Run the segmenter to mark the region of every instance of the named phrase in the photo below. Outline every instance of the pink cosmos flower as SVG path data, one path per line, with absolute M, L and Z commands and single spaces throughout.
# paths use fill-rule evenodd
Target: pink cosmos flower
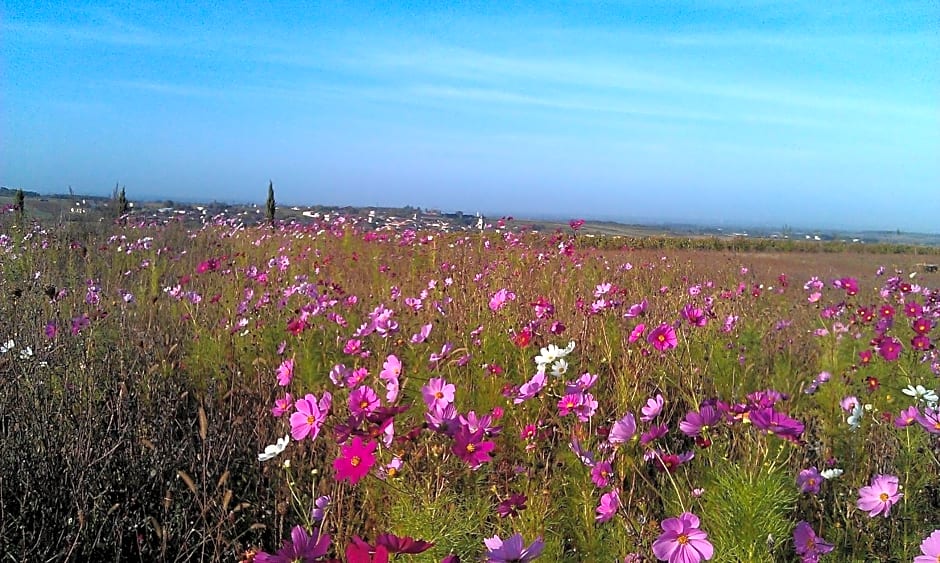
M 520 387 L 517 395 L 512 402 L 515 404 L 519 404 L 536 396 L 546 385 L 546 375 L 544 371 L 540 370 L 528 381 L 521 386 Z
M 389 355 L 383 365 L 383 370 L 379 373 L 379 378 L 386 382 L 386 391 L 387 389 L 386 399 L 388 403 L 393 403 L 397 398 L 399 390 L 399 377 L 402 371 L 402 365 L 399 359 L 394 355 Z
M 354 355 L 359 353 L 362 349 L 362 344 L 361 340 L 357 339 L 349 339 L 344 346 L 343 353 L 350 355 Z
M 843 410 L 847 412 L 852 412 L 859 403 L 858 397 L 854 396 L 846 396 L 840 401 L 840 405 Z
M 458 414 L 453 404 L 449 404 L 441 409 L 429 409 L 425 414 L 425 419 L 428 425 L 431 430 L 451 436 L 456 432 L 459 425 Z
M 857 502 L 858 509 L 869 512 L 869 517 L 874 517 L 882 514 L 886 517 L 888 516 L 891 508 L 903 495 L 898 490 L 898 485 L 899 481 L 898 477 L 890 475 L 876 475 L 872 480 L 870 485 L 859 489 L 859 498 Z
M 691 513 L 686 512 L 677 517 L 664 520 L 660 525 L 664 531 L 655 541 L 652 546 L 654 554 L 659 560 L 671 563 L 695 563 L 712 558 L 714 550 L 713 546 L 707 539 L 707 534 L 699 528 L 700 522 L 698 517 Z
M 660 414 L 664 405 L 664 399 L 661 394 L 657 394 L 655 398 L 648 399 L 646 406 L 642 407 L 641 410 L 642 415 L 639 419 L 644 422 L 650 422 Z
M 334 385 L 344 388 L 346 380 L 352 375 L 352 370 L 343 364 L 335 364 L 331 369 L 329 375 L 330 379 Z
M 542 552 L 544 548 L 544 542 L 540 536 L 528 547 L 525 546 L 523 537 L 517 533 L 504 541 L 497 536 L 485 539 L 484 543 L 487 549 L 485 555 L 487 563 L 507 563 L 512 562 L 523 563 L 527 563 L 537 558 Z
M 670 324 L 663 323 L 651 331 L 647 338 L 648 342 L 653 345 L 656 350 L 663 351 L 675 348 L 677 345 L 677 337 L 674 329 Z
M 665 423 L 661 425 L 653 425 L 645 432 L 641 435 L 640 440 L 641 445 L 645 446 L 655 440 L 664 436 L 668 433 L 668 427 Z
M 434 410 L 442 410 L 448 405 L 453 403 L 455 396 L 455 385 L 448 383 L 442 378 L 431 378 L 426 385 L 422 387 L 422 395 L 429 411 Z
M 501 309 L 509 301 L 515 300 L 516 296 L 514 293 L 504 288 L 502 288 L 492 296 L 489 302 L 489 308 L 495 312 Z
M 940 434 L 940 408 L 925 407 L 923 413 L 918 413 L 916 420 L 928 433 L 935 434 Z
M 649 300 L 645 299 L 641 302 L 636 304 L 631 305 L 628 309 L 627 313 L 623 314 L 625 318 L 634 318 L 639 316 L 645 313 L 648 307 L 648 301 Z
M 915 422 L 919 414 L 919 412 L 916 406 L 912 406 L 900 411 L 899 415 L 894 420 L 894 427 L 901 428 L 909 426 Z
M 646 328 L 645 324 L 640 323 L 632 330 L 628 338 L 628 342 L 632 344 L 639 340 L 643 335 Z
M 334 467 L 337 481 L 347 479 L 354 485 L 362 478 L 368 474 L 375 462 L 374 452 L 378 445 L 373 439 L 364 444 L 361 437 L 355 436 L 352 442 L 341 447 L 341 455 L 334 460 Z
M 454 346 L 448 342 L 443 345 L 440 353 L 432 353 L 429 358 L 429 362 L 432 368 L 437 369 L 439 363 L 447 358 L 453 350 Z
M 680 431 L 690 437 L 704 436 L 710 428 L 720 421 L 720 415 L 713 407 L 706 405 L 701 408 L 699 412 L 692 411 L 688 412 L 684 420 L 680 422 L 679 427 Z
M 410 339 L 411 343 L 416 344 L 422 343 L 426 341 L 430 333 L 432 328 L 432 324 L 427 324 L 422 326 L 418 333 L 414 334 Z
M 599 405 L 598 401 L 589 393 L 583 393 L 581 401 L 574 409 L 575 414 L 580 422 L 588 422 L 593 416 Z
M 365 367 L 361 367 L 347 373 L 345 381 L 345 386 L 351 388 L 360 385 L 369 375 L 368 371 Z
M 309 435 L 311 440 L 315 440 L 327 416 L 331 406 L 332 398 L 330 392 L 325 392 L 319 402 L 313 394 L 307 394 L 304 399 L 297 400 L 295 404 L 296 411 L 290 416 L 291 433 L 294 440 L 301 440 Z
M 596 382 L 598 377 L 596 374 L 592 374 L 588 372 L 581 375 L 577 380 L 571 381 L 566 383 L 566 389 L 565 393 L 581 393 L 585 392 L 592 387 Z
M 602 495 L 599 506 L 596 509 L 597 515 L 595 519 L 597 522 L 602 523 L 609 521 L 616 514 L 620 507 L 620 500 L 618 491 L 616 489 L 608 493 Z
M 913 563 L 937 563 L 940 559 L 940 529 L 939 529 L 932 532 L 929 537 L 925 538 L 920 545 L 922 554 L 914 558 Z
M 703 327 L 707 325 L 708 318 L 705 312 L 702 308 L 695 307 L 688 303 L 681 311 L 681 315 L 688 321 L 691 326 Z
M 626 415 L 614 423 L 608 435 L 608 442 L 615 445 L 627 442 L 635 435 L 637 429 L 635 420 L 633 414 L 627 413 Z
M 790 417 L 784 413 L 775 410 L 771 407 L 752 410 L 750 413 L 749 418 L 753 426 L 758 429 L 778 436 L 793 442 L 798 442 L 805 428 L 803 423 Z
M 287 393 L 283 398 L 276 399 L 274 407 L 272 409 L 272 415 L 275 417 L 280 417 L 288 411 L 293 407 L 293 400 L 291 394 Z
M 280 386 L 288 386 L 292 380 L 294 368 L 294 358 L 290 358 L 283 361 L 277 369 L 276 372 L 277 381 Z

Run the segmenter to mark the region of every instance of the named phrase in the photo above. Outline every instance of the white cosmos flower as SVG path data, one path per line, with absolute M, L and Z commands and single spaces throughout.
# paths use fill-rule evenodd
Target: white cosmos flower
M 859 428 L 864 412 L 864 407 L 860 403 L 856 403 L 853 407 L 851 415 L 848 417 L 847 421 L 849 425 L 851 430 L 855 430 Z
M 27 360 L 29 359 L 33 356 L 33 352 L 30 346 L 27 346 L 27 347 L 20 350 L 19 357 L 22 360 Z
M 906 388 L 902 389 L 902 393 L 915 398 L 915 399 L 923 401 L 927 403 L 934 403 L 938 402 L 938 394 L 933 390 L 929 390 L 921 385 L 914 386 L 909 384 Z
M 15 343 L 13 339 L 9 339 L 8 341 L 0 345 L 0 354 L 4 354 L 14 349 Z
M 568 368 L 567 362 L 562 358 L 557 360 L 552 364 L 551 371 L 551 375 L 555 377 L 560 377 L 567 372 Z
M 290 440 L 290 436 L 289 434 L 277 440 L 276 444 L 268 445 L 263 452 L 258 454 L 258 458 L 259 462 L 264 462 L 274 458 L 285 450 Z
M 554 363 L 555 361 L 565 357 L 573 351 L 575 347 L 575 342 L 571 340 L 565 348 L 560 348 L 554 344 L 550 344 L 546 347 L 540 349 L 540 354 L 535 357 L 535 361 L 538 366 L 547 366 Z
M 844 471 L 838 468 L 832 468 L 830 469 L 826 469 L 820 472 L 820 476 L 827 480 L 835 479 L 842 475 Z

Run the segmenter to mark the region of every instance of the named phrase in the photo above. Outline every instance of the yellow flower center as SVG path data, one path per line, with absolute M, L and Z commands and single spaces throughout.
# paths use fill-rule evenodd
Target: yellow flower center
M 435 398 L 438 399 L 442 399 L 444 396 L 442 392 L 441 391 L 437 391 L 434 395 Z
M 679 535 L 676 541 L 681 545 L 685 545 L 688 544 L 689 540 L 688 536 L 686 534 L 682 534 L 680 535 Z
M 476 449 L 474 444 L 470 443 L 471 444 L 467 444 L 466 449 L 467 452 L 472 453 L 476 450 L 474 449 Z
M 367 408 L 369 403 L 368 402 L 367 400 L 362 400 L 360 403 L 360 408 L 363 409 Z
M 313 415 L 309 415 L 306 420 L 307 424 L 309 425 L 313 425 L 315 421 L 315 417 Z
M 361 458 L 358 456 L 353 456 L 350 461 L 350 465 L 353 467 L 357 467 L 361 462 Z
M 889 498 L 889 496 L 887 493 L 883 492 L 879 495 L 879 499 L 883 502 L 887 502 Z

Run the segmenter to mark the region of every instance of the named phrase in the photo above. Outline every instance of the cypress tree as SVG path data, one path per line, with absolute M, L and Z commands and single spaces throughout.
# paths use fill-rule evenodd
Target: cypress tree
M 15 196 L 15 208 L 17 211 L 19 222 L 21 225 L 24 223 L 25 213 L 25 195 L 22 189 L 18 189 Z
M 266 206 L 267 212 L 267 218 L 269 223 L 272 227 L 274 226 L 276 207 L 273 184 L 273 181 L 269 181 L 268 193 L 267 198 Z
M 122 216 L 128 213 L 129 209 L 129 203 L 126 197 L 125 191 L 125 187 L 122 187 L 118 196 L 117 201 L 117 205 L 118 215 Z

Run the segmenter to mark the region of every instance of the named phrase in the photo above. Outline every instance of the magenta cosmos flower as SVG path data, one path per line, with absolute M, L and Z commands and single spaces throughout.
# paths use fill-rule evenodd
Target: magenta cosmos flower
M 797 485 L 803 493 L 807 493 L 815 495 L 819 493 L 820 489 L 820 485 L 823 479 L 815 466 L 800 471 L 796 480 Z
M 679 427 L 680 431 L 690 437 L 694 437 L 703 436 L 707 434 L 708 429 L 717 424 L 721 418 L 720 414 L 711 406 L 706 405 L 702 407 L 699 412 L 692 411 L 688 412 L 684 420 L 680 422 Z
M 896 361 L 899 357 L 903 349 L 902 343 L 897 339 L 893 337 L 889 337 L 883 341 L 878 350 L 883 359 L 890 362 Z
M 823 555 L 832 551 L 835 547 L 818 536 L 809 524 L 804 521 L 800 521 L 796 526 L 793 533 L 794 544 L 796 553 L 801 556 L 803 562 L 818 561 L 819 556 Z
M 932 532 L 930 536 L 924 539 L 920 546 L 923 554 L 914 558 L 913 563 L 935 563 L 940 562 L 940 529 L 939 529 Z
M 664 531 L 653 544 L 652 548 L 657 559 L 671 563 L 695 563 L 712 558 L 714 550 L 713 546 L 707 539 L 707 534 L 699 528 L 700 522 L 698 517 L 691 513 L 686 512 L 677 517 L 664 520 L 660 525 Z
M 646 340 L 655 347 L 659 351 L 663 351 L 677 347 L 677 337 L 674 329 L 670 324 L 663 323 L 651 331 Z
M 890 475 L 877 475 L 872 480 L 870 485 L 859 489 L 859 497 L 857 504 L 859 509 L 869 512 L 869 517 L 875 517 L 881 514 L 887 517 L 892 506 L 901 498 L 902 494 L 898 491 L 899 487 L 899 481 L 898 477 Z
M 350 413 L 354 416 L 368 415 L 377 409 L 380 405 L 379 398 L 373 389 L 367 385 L 363 385 L 351 392 L 348 400 Z
M 495 448 L 495 443 L 488 441 L 483 441 L 485 434 L 485 428 L 478 428 L 475 432 L 471 432 L 467 426 L 461 425 L 454 437 L 454 443 L 452 447 L 452 452 L 468 464 L 473 469 L 479 468 L 482 464 L 491 460 L 489 453 Z
M 353 486 L 362 478 L 367 475 L 369 471 L 375 463 L 374 452 L 378 444 L 373 440 L 364 444 L 361 437 L 355 436 L 351 443 L 341 446 L 341 456 L 334 460 L 334 467 L 337 480 L 348 479 Z
M 320 560 L 326 555 L 330 545 L 330 535 L 310 536 L 302 526 L 295 526 L 291 532 L 291 540 L 285 540 L 281 549 L 274 554 L 269 554 L 263 551 L 257 554 L 254 560 L 259 563 L 288 563 L 297 562 L 310 563 Z

